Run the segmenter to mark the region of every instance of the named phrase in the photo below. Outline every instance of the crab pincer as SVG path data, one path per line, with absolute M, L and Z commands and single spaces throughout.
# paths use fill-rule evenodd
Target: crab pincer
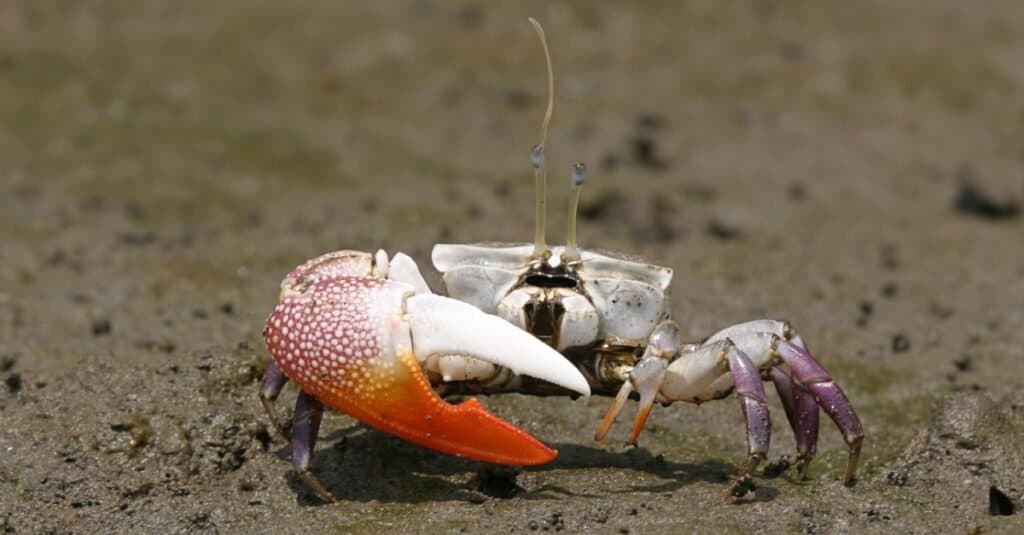
M 543 464 L 553 459 L 557 453 L 523 431 L 489 413 L 474 398 L 454 406 L 437 397 L 422 370 L 421 362 L 434 355 L 460 355 L 473 357 L 589 395 L 589 386 L 580 372 L 554 349 L 501 319 L 462 302 L 429 293 L 416 279 L 406 282 L 387 278 L 387 255 L 350 252 L 346 255 L 307 266 L 309 272 L 290 275 L 282 285 L 282 298 L 266 322 L 264 336 L 273 358 L 266 376 L 272 376 L 274 367 L 300 387 L 293 438 L 293 464 L 314 490 L 327 500 L 331 497 L 307 471 L 323 406 L 348 414 L 367 425 L 428 448 L 481 461 L 519 466 Z M 420 277 L 411 259 L 399 253 L 392 261 L 403 279 Z M 272 403 L 275 391 L 263 396 Z

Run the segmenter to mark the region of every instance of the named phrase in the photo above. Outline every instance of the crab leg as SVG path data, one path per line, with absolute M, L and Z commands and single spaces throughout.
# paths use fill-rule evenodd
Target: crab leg
M 741 476 L 751 473 L 766 456 L 769 448 L 771 425 L 763 384 L 758 369 L 746 354 L 734 346 L 728 350 L 728 364 L 742 409 L 747 430 L 748 454 L 747 461 L 743 470 Z
M 274 428 L 283 436 L 285 435 L 284 431 L 279 425 L 275 408 L 276 399 L 286 383 L 288 379 L 280 369 L 275 362 L 271 360 L 267 365 L 262 379 L 259 393 L 261 402 Z
M 643 356 L 632 369 L 623 383 L 613 403 L 609 408 L 595 434 L 595 440 L 602 440 L 634 390 L 639 394 L 639 402 L 629 443 L 635 445 L 649 415 L 654 402 L 659 399 L 666 400 L 662 393 L 662 387 L 667 377 L 668 363 L 679 351 L 682 345 L 681 333 L 678 325 L 674 321 L 668 320 L 660 323 L 651 334 Z
M 320 279 L 302 291 L 287 295 L 269 317 L 264 336 L 279 368 L 304 391 L 331 408 L 345 413 L 373 427 L 429 448 L 482 461 L 514 465 L 531 465 L 549 462 L 557 453 L 519 429 L 491 415 L 474 399 L 452 406 L 436 396 L 421 371 L 420 362 L 434 354 L 457 354 L 475 357 L 589 395 L 589 385 L 577 369 L 549 346 L 498 318 L 464 303 L 431 294 L 416 294 L 412 285 L 371 277 L 340 276 Z
M 724 339 L 682 354 L 670 364 L 660 394 L 668 401 L 684 400 L 699 403 L 727 395 L 730 388 L 716 389 L 715 385 L 725 376 L 736 390 L 745 423 L 748 449 L 747 458 L 730 491 L 731 495 L 740 497 L 752 488 L 749 476 L 766 456 L 770 446 L 771 426 L 769 411 L 765 398 L 764 386 L 758 368 L 748 355 L 729 339 Z
M 312 490 L 326 502 L 333 502 L 334 498 L 321 484 L 317 478 L 310 472 L 309 468 L 318 434 L 323 412 L 323 405 L 314 397 L 304 392 L 300 392 L 297 399 L 293 419 L 293 432 L 291 441 L 292 457 L 293 466 L 298 476 Z
M 826 412 L 839 429 L 849 448 L 849 456 L 843 480 L 848 487 L 853 484 L 864 434 L 860 421 L 842 390 L 825 370 L 809 352 L 801 337 L 795 333 L 788 323 L 775 320 L 755 320 L 723 329 L 711 337 L 709 341 L 727 338 L 732 340 L 760 366 L 766 366 L 781 359 L 789 367 L 793 384 L 794 406 L 798 412 L 806 415 L 806 419 L 801 423 L 794 424 L 794 431 L 797 435 L 798 449 L 805 446 L 807 454 L 798 468 L 803 476 L 816 447 L 817 413 L 809 409 L 809 401 L 803 398 L 810 397 Z M 805 441 L 803 446 L 799 445 L 801 440 Z
M 844 476 L 844 484 L 850 487 L 854 482 L 854 477 L 859 458 L 864 435 L 861 423 L 844 393 L 827 372 L 805 349 L 794 343 L 779 339 L 775 345 L 775 351 L 790 368 L 796 382 L 804 386 L 817 403 L 829 416 L 840 430 L 850 452 Z M 801 343 L 797 337 L 796 342 Z
M 676 338 L 659 348 L 656 344 L 669 338 L 666 333 L 661 333 L 662 340 L 653 339 L 644 356 L 633 369 L 594 437 L 599 440 L 603 437 L 631 392 L 638 391 L 640 400 L 629 443 L 635 443 L 656 399 L 668 403 L 681 400 L 698 402 L 705 401 L 707 390 L 726 372 L 737 392 L 747 431 L 748 456 L 730 491 L 733 496 L 741 496 L 751 489 L 749 475 L 766 456 L 770 441 L 770 420 L 763 385 L 758 368 L 747 355 L 727 339 L 691 349 L 669 363 L 667 357 L 674 356 L 683 345 Z
M 788 372 L 774 366 L 770 371 L 772 380 L 786 413 L 787 418 L 794 433 L 797 451 L 795 462 L 800 479 L 805 479 L 807 470 L 815 454 L 818 435 L 818 420 L 819 410 L 818 405 L 813 397 L 805 388 L 794 383 Z M 784 458 L 780 461 L 783 470 L 791 464 L 789 459 Z

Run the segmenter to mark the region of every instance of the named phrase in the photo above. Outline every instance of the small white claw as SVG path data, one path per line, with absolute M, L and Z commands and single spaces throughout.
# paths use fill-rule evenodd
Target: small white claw
M 559 353 L 539 340 L 498 317 L 483 312 L 471 305 L 452 299 L 431 294 L 417 294 L 406 299 L 406 318 L 411 330 L 415 355 L 420 362 L 431 355 L 468 355 L 510 369 L 515 373 L 541 379 L 587 396 L 591 395 L 589 385 L 579 370 Z
M 387 278 L 389 269 L 388 254 L 382 249 L 378 249 L 374 255 L 374 264 L 372 273 L 374 277 L 383 278 Z
M 398 252 L 391 258 L 388 273 L 389 279 L 412 285 L 416 294 L 427 294 L 431 293 L 430 289 L 422 275 L 417 265 L 413 259 L 404 253 Z

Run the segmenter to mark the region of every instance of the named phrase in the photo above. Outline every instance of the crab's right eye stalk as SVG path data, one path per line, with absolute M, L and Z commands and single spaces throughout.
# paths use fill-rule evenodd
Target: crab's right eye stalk
M 563 262 L 567 263 L 580 260 L 580 255 L 577 245 L 577 240 L 576 227 L 579 197 L 586 175 L 586 168 L 584 163 L 580 162 L 574 165 L 571 172 L 572 194 L 571 192 L 568 214 L 568 227 L 567 244 L 563 258 Z

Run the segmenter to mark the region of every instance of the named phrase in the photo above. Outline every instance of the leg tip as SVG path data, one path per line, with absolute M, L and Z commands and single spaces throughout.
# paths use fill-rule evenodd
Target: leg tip
M 276 411 L 274 405 L 274 399 L 261 393 L 260 396 L 260 400 L 272 428 L 276 431 L 278 435 L 285 438 L 289 438 L 284 432 L 283 428 L 278 421 Z
M 336 501 L 333 495 L 323 487 L 319 481 L 312 473 L 307 470 L 297 470 L 295 473 L 298 479 L 304 483 L 306 487 L 319 497 L 324 502 L 330 504 Z
M 808 479 L 808 473 L 812 460 L 814 456 L 814 452 L 802 452 L 797 455 L 796 465 L 798 476 L 801 481 Z
M 850 452 L 847 465 L 845 471 L 843 481 L 844 486 L 851 487 L 856 484 L 856 471 L 859 461 L 863 439 L 863 435 L 850 442 L 849 447 Z
M 743 472 L 744 474 L 748 474 L 753 473 L 760 464 L 762 462 L 766 459 L 766 453 L 762 451 L 754 451 L 749 453 L 746 465 Z

